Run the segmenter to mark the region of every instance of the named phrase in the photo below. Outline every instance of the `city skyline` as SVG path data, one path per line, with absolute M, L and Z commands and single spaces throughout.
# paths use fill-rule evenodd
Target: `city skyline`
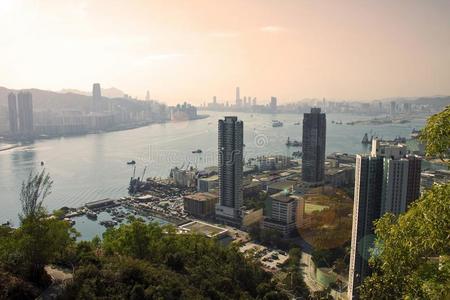
M 348 1 L 344 3 L 287 1 L 282 4 L 272 1 L 229 2 L 217 4 L 199 1 L 187 5 L 177 2 L 169 4 L 158 1 L 147 2 L 131 1 L 126 5 L 114 6 L 105 1 L 72 1 L 68 2 L 23 0 L 19 1 L 4 0 L 0 5 L 0 28 L 9 28 L 1 37 L 2 53 L 0 60 L 5 70 L 0 77 L 0 85 L 16 89 L 36 88 L 54 90 L 69 88 L 85 90 L 94 82 L 101 82 L 103 86 L 119 87 L 131 95 L 144 99 L 146 91 L 150 90 L 152 97 L 172 104 L 186 99 L 198 105 L 216 95 L 219 99 L 234 100 L 233 88 L 241 86 L 241 94 L 254 96 L 262 102 L 275 94 L 281 103 L 308 98 L 324 98 L 355 100 L 367 100 L 392 97 L 427 96 L 449 94 L 450 4 L 446 1 L 372 1 L 366 2 Z M 34 46 L 31 52 L 28 46 L 31 42 Z

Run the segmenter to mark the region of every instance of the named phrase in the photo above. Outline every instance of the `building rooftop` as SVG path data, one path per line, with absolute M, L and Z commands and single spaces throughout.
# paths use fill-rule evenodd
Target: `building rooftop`
M 198 221 L 194 221 L 180 226 L 180 228 L 187 231 L 188 232 L 198 233 L 204 235 L 208 237 L 212 237 L 221 236 L 227 233 L 228 231 L 227 229 L 223 228 L 203 222 Z
M 281 192 L 277 193 L 270 196 L 274 200 L 286 203 L 292 201 L 297 200 L 301 197 L 290 193 L 287 193 L 283 191 Z
M 291 188 L 295 185 L 296 185 L 296 181 L 286 180 L 284 181 L 276 182 L 269 185 L 268 188 L 271 189 L 276 189 L 281 191 L 290 189 Z
M 325 174 L 328 175 L 334 175 L 344 171 L 350 170 L 354 170 L 354 168 L 350 166 L 345 166 L 341 165 L 340 167 L 336 168 L 326 168 L 325 170 Z
M 193 200 L 198 201 L 208 201 L 213 199 L 217 199 L 218 197 L 217 195 L 210 193 L 197 193 L 193 194 L 184 196 L 184 198 Z
M 97 201 L 88 202 L 84 205 L 87 207 L 92 207 L 106 205 L 110 204 L 114 202 L 114 200 L 107 198 L 106 199 L 96 200 Z
M 212 175 L 212 176 L 200 178 L 200 180 L 209 181 L 218 181 L 218 177 L 219 179 L 218 175 Z

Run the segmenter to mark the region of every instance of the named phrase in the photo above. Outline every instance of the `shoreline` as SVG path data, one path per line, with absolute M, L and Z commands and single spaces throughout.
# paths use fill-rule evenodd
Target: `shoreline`
M 0 152 L 14 149 L 21 146 L 22 145 L 16 144 L 14 145 L 12 145 L 4 148 L 0 148 Z
M 179 121 L 166 120 L 157 122 L 151 121 L 146 122 L 137 124 L 121 125 L 105 130 L 96 130 L 75 134 L 49 135 L 41 135 L 31 138 L 17 138 L 7 137 L 3 136 L 3 139 L 0 139 L 0 141 L 16 143 L 28 143 L 36 141 L 56 139 L 60 138 L 73 137 L 77 137 L 84 136 L 92 134 L 99 134 L 113 132 L 125 131 L 144 127 L 157 124 L 163 124 L 179 122 Z M 182 122 L 190 121 L 194 121 L 208 118 L 210 115 L 204 114 L 206 115 L 199 115 L 195 118 L 181 121 Z M 4 148 L 0 148 L 0 152 L 13 149 L 22 145 L 18 144 L 13 146 Z

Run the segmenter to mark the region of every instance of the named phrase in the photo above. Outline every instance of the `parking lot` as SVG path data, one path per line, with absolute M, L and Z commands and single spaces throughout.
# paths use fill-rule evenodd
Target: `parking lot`
M 262 245 L 257 244 L 250 242 L 245 243 L 239 250 L 244 253 L 248 253 L 253 252 L 255 257 L 259 259 L 264 268 L 268 271 L 272 272 L 276 272 L 280 270 L 281 265 L 285 263 L 288 258 L 288 254 L 281 250 L 274 249 L 270 249 Z

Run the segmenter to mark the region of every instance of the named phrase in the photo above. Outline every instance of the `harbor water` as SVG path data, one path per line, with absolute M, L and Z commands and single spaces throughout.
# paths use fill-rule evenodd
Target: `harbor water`
M 167 177 L 171 168 L 189 165 L 200 168 L 217 164 L 217 120 L 227 115 L 236 115 L 244 121 L 245 159 L 260 155 L 277 154 L 290 155 L 298 149 L 285 147 L 288 136 L 292 140 L 301 140 L 302 130 L 302 115 L 286 114 L 271 115 L 267 114 L 200 112 L 210 114 L 208 118 L 197 120 L 153 125 L 129 130 L 37 141 L 0 152 L 0 223 L 10 220 L 17 225 L 17 215 L 20 209 L 18 197 L 21 184 L 32 170 L 39 171 L 43 168 L 49 172 L 54 181 L 53 192 L 44 203 L 50 211 L 64 206 L 78 207 L 87 202 L 107 198 L 118 198 L 127 195 L 128 182 L 136 166 L 136 176 L 142 176 L 143 170 L 147 165 L 145 176 Z M 327 139 L 326 152 L 364 153 L 368 148 L 360 143 L 364 133 L 390 139 L 399 136 L 408 137 L 413 128 L 423 128 L 426 119 L 418 119 L 402 124 L 364 125 L 345 125 L 346 122 L 368 119 L 372 118 L 345 114 L 327 114 Z M 285 124 L 281 127 L 272 127 L 272 120 L 278 120 Z M 81 224 L 88 227 L 91 221 L 80 219 Z M 125 163 L 132 160 L 137 161 L 135 166 Z M 197 149 L 201 149 L 203 153 L 191 153 Z M 335 124 L 331 121 L 342 121 L 342 125 Z M 6 146 L 0 144 L 0 149 Z

